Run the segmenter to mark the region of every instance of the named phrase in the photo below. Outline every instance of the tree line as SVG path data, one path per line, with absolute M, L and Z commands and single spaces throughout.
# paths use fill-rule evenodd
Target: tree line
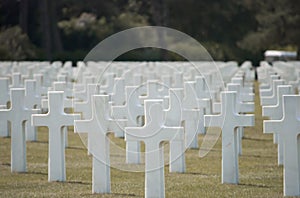
M 128 28 L 149 25 L 165 26 L 179 30 L 195 38 L 205 47 L 215 60 L 236 60 L 240 62 L 244 60 L 251 60 L 256 63 L 263 58 L 263 52 L 268 49 L 294 50 L 300 51 L 300 3 L 296 0 L 184 0 L 112 0 L 108 1 L 94 0 L 83 1 L 77 0 L 0 0 L 0 60 L 83 60 L 84 56 L 97 44 L 110 35 Z M 120 60 L 183 60 L 177 55 L 160 49 L 142 49 L 129 52 L 117 58 Z

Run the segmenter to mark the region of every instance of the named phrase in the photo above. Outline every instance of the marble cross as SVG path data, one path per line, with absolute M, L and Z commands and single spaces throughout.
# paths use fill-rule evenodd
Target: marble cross
M 165 187 L 164 176 L 164 169 L 163 148 L 161 143 L 164 141 L 177 141 L 175 140 L 182 141 L 183 139 L 183 127 L 169 127 L 164 125 L 163 100 L 145 100 L 144 109 L 145 107 L 145 123 L 143 127 L 125 127 L 126 141 L 134 140 L 137 141 L 144 141 L 145 145 L 145 197 L 165 197 L 165 192 L 164 185 Z
M 285 81 L 281 79 L 277 80 L 273 80 L 273 92 L 271 96 L 267 96 L 263 97 L 263 96 L 260 97 L 261 101 L 261 106 L 275 105 L 277 101 L 277 87 L 280 85 L 284 85 Z
M 11 83 L 10 88 L 24 88 L 24 87 L 22 83 L 21 74 L 19 73 L 13 73 L 11 77 L 12 79 L 12 85 Z
M 126 90 L 125 92 L 126 98 L 126 102 L 124 105 L 118 106 L 112 106 L 111 109 L 112 118 L 116 120 L 123 119 L 127 119 L 126 126 L 130 127 L 141 126 L 142 123 L 139 122 L 139 117 L 144 115 L 144 109 L 139 100 L 140 93 L 139 92 L 142 87 L 132 86 L 126 86 Z M 138 141 L 126 141 L 126 163 L 132 164 L 136 164 L 140 163 L 140 142 Z
M 6 121 L 11 123 L 11 172 L 26 172 L 26 149 L 25 132 L 24 123 L 30 120 L 30 116 L 37 111 L 26 108 L 24 99 L 25 95 L 25 88 L 12 88 L 10 91 L 10 97 L 11 105 L 10 109 L 0 109 L 0 120 Z
M 114 87 L 111 97 L 112 103 L 114 105 L 123 105 L 125 102 L 125 82 L 123 78 L 115 78 Z
M 39 109 L 40 107 L 41 102 L 41 98 L 36 92 L 36 81 L 34 80 L 25 80 L 25 99 L 24 97 L 25 102 L 25 106 L 29 109 Z M 26 125 L 26 140 L 29 141 L 36 141 L 37 139 L 37 127 L 32 126 L 30 122 L 27 122 Z M 38 113 L 40 113 L 40 110 L 37 110 Z
M 280 78 L 276 75 L 272 75 L 271 77 L 270 75 L 270 87 L 266 89 L 260 89 L 260 95 L 261 97 L 272 96 L 274 90 L 273 87 L 274 84 L 273 81 L 278 79 Z
M 221 114 L 217 115 L 205 115 L 205 126 L 210 127 L 220 127 L 222 130 L 222 183 L 229 183 L 236 184 L 239 182 L 238 178 L 238 161 L 237 138 L 237 133 L 236 128 L 242 126 L 254 126 L 254 115 L 239 115 L 236 109 L 236 105 L 237 101 L 236 96 L 237 92 L 228 91 L 224 91 L 226 92 L 221 92 Z
M 47 114 L 36 114 L 32 115 L 32 126 L 47 126 L 49 130 L 49 139 L 48 162 L 48 181 L 66 181 L 65 155 L 65 144 L 64 139 L 63 128 L 69 126 L 73 126 L 74 119 L 78 120 L 81 116 L 78 114 L 66 114 L 64 111 L 64 91 L 48 91 L 48 107 L 49 109 Z
M 108 95 L 93 95 L 91 100 L 92 108 L 92 118 L 85 120 L 75 120 L 74 124 L 74 128 L 76 133 L 88 133 L 88 139 L 89 146 L 88 148 L 93 157 L 92 182 L 92 193 L 110 193 L 110 167 L 109 144 L 109 140 L 107 136 L 108 132 L 107 128 L 109 123 L 107 121 L 103 112 L 105 111 L 108 101 Z
M 195 88 L 195 82 L 193 81 L 186 81 L 188 82 L 184 82 L 184 97 L 182 102 L 183 114 L 182 114 L 185 126 L 184 128 L 185 130 L 185 142 L 186 148 L 198 148 L 198 134 L 200 133 L 204 133 L 204 125 L 199 125 L 199 123 L 202 119 L 203 122 L 204 111 L 199 107 L 203 107 L 203 105 L 200 105 L 199 102 L 203 102 L 202 100 L 198 100 Z
M 165 117 L 166 121 L 165 124 L 166 126 L 175 127 L 180 127 L 183 119 L 183 116 L 187 116 L 186 111 L 182 109 L 183 92 L 183 88 L 173 88 L 169 89 L 169 108 L 164 110 L 166 116 Z M 170 172 L 177 172 L 182 173 L 186 171 L 185 154 L 186 145 L 185 147 L 185 141 L 183 140 L 173 139 L 175 140 L 170 140 L 169 169 Z
M 283 178 L 284 186 L 284 196 L 300 196 L 300 177 L 299 179 L 300 172 L 299 155 L 300 157 L 299 150 L 300 145 L 299 140 L 299 132 L 300 124 L 299 120 L 300 110 L 300 95 L 283 95 L 283 117 L 279 120 L 270 120 L 264 121 L 264 133 L 272 132 L 280 134 L 280 138 L 283 142 L 283 158 L 284 180 Z
M 10 102 L 9 87 L 9 79 L 4 77 L 0 78 L 0 92 L 1 90 L 0 98 L 0 104 L 3 109 L 7 109 L 8 105 L 9 100 Z M 8 123 L 6 120 L 0 120 L 0 137 L 7 137 L 9 136 L 9 132 Z
M 252 102 L 244 102 L 242 94 L 240 90 L 242 85 L 233 83 L 228 83 L 227 86 L 227 90 L 230 91 L 235 91 L 237 94 L 237 98 L 236 109 L 238 113 L 245 113 L 254 112 L 255 108 L 254 103 Z M 244 127 L 239 127 L 237 128 L 238 142 L 238 152 L 240 156 L 242 153 L 242 140 L 244 133 Z
M 265 116 L 269 117 L 272 120 L 277 120 L 281 119 L 283 115 L 282 108 L 282 96 L 285 95 L 291 95 L 293 94 L 292 90 L 291 85 L 280 85 L 278 86 L 277 87 L 277 91 L 276 103 L 273 105 L 263 106 L 262 109 L 262 115 Z M 282 155 L 283 149 L 282 151 L 283 148 L 281 143 L 279 143 L 280 140 L 279 135 L 278 133 L 274 133 L 273 136 L 273 140 L 274 144 L 279 144 L 278 147 L 278 154 L 281 155 Z M 282 160 L 283 158 L 278 156 L 278 160 L 279 165 L 282 164 Z

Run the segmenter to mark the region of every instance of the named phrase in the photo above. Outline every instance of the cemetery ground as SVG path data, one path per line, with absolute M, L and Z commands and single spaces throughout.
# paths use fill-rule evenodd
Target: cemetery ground
M 186 152 L 186 164 L 187 170 L 185 174 L 177 173 L 169 173 L 167 165 L 165 168 L 165 189 L 166 197 L 279 197 L 283 197 L 283 169 L 277 165 L 277 147 L 273 142 L 273 136 L 270 134 L 263 134 L 261 110 L 258 94 L 258 83 L 255 81 L 255 127 L 245 128 L 245 135 L 242 143 L 243 147 L 243 153 L 239 158 L 239 185 L 221 184 L 221 137 L 206 157 L 200 158 L 198 149 L 191 149 Z M 48 182 L 47 170 L 48 146 L 48 133 L 46 128 L 42 127 L 39 129 L 37 142 L 27 142 L 27 173 L 10 173 L 10 138 L 0 138 L 0 197 L 144 197 L 144 172 L 128 172 L 119 170 L 115 168 L 111 168 L 111 194 L 91 194 L 92 189 L 92 157 L 87 155 L 87 151 L 78 134 L 69 132 L 69 146 L 66 150 L 66 160 L 67 182 Z M 120 146 L 125 147 L 124 139 L 109 137 Z M 201 145 L 203 138 L 202 134 L 199 137 L 199 145 Z

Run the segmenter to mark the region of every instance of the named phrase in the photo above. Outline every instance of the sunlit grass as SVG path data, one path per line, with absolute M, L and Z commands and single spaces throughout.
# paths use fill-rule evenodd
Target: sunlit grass
M 278 197 L 282 197 L 283 193 L 283 172 L 282 167 L 277 167 L 277 149 L 272 140 L 272 135 L 267 135 L 262 133 L 262 124 L 261 109 L 259 105 L 259 99 L 256 92 L 256 110 L 255 127 L 245 128 L 245 137 L 243 140 L 243 154 L 239 159 L 239 167 L 240 185 L 235 185 L 221 184 L 221 142 L 219 140 L 213 149 L 203 158 L 199 158 L 199 150 L 194 149 L 186 151 L 187 172 L 183 174 L 171 173 L 168 172 L 168 166 L 165 167 L 165 189 L 167 197 Z M 111 194 L 101 195 L 91 195 L 91 178 L 92 172 L 91 161 L 91 157 L 87 155 L 87 151 L 77 134 L 69 133 L 69 146 L 66 150 L 67 182 L 47 182 L 48 134 L 46 128 L 39 128 L 38 142 L 27 142 L 27 173 L 10 173 L 10 138 L 0 138 L 0 197 L 86 197 L 93 196 L 106 197 L 144 197 L 144 173 L 138 173 L 122 171 L 114 168 L 111 169 Z M 114 138 L 110 136 L 118 145 L 125 146 L 123 140 L 119 138 Z M 203 137 L 199 137 L 199 143 L 201 144 Z

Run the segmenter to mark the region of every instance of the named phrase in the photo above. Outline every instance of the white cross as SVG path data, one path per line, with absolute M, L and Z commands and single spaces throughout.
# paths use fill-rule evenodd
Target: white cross
M 299 155 L 299 130 L 300 126 L 299 117 L 300 111 L 299 107 L 300 107 L 300 95 L 283 95 L 283 117 L 279 120 L 270 120 L 264 121 L 264 132 L 270 132 L 279 133 L 281 138 L 283 139 L 284 155 L 283 161 L 284 175 L 284 196 L 300 196 L 300 180 L 299 176 L 300 172 Z
M 139 122 L 139 117 L 144 115 L 144 109 L 142 105 L 140 104 L 139 99 L 140 94 L 139 92 L 142 87 L 132 86 L 126 86 L 126 92 L 125 90 L 126 98 L 126 102 L 124 105 L 118 106 L 112 106 L 111 109 L 112 118 L 117 120 L 122 119 L 127 119 L 127 123 L 126 125 L 130 127 L 136 126 L 140 126 L 142 124 L 140 123 Z M 126 141 L 126 163 L 132 164 L 136 164 L 140 163 L 140 142 L 136 141 Z
M 43 77 L 43 75 L 41 74 L 34 74 L 34 78 L 36 81 L 36 91 L 38 95 L 42 97 L 42 96 L 46 96 L 48 91 L 47 87 L 44 86 Z
M 204 130 L 204 126 L 203 123 L 201 128 L 199 126 L 200 118 L 203 122 L 203 117 L 204 113 L 203 108 L 201 109 L 200 107 L 203 107 L 203 104 L 200 105 L 200 102 L 204 103 L 203 102 L 202 100 L 198 100 L 195 88 L 195 82 L 193 81 L 186 81 L 188 82 L 184 82 L 184 97 L 182 102 L 183 114 L 182 116 L 185 123 L 185 144 L 186 148 L 198 148 L 198 134 L 200 130 L 201 130 L 202 134 Z
M 74 87 L 74 97 L 77 99 L 85 101 L 87 100 L 87 86 L 90 84 L 95 84 L 96 80 L 97 79 L 93 76 L 85 76 L 83 82 L 83 84 L 75 84 Z
M 82 114 L 82 118 L 85 119 L 90 119 L 92 116 L 92 96 L 100 93 L 100 88 L 98 84 L 88 84 L 87 86 L 87 90 L 86 97 L 87 101 L 80 102 L 76 101 L 74 103 L 74 108 L 75 112 L 81 112 Z M 89 153 L 89 142 L 87 142 L 88 150 L 88 155 Z M 89 141 L 89 139 L 86 140 Z
M 81 112 L 82 114 L 82 118 L 85 119 L 90 119 L 92 116 L 92 105 L 91 101 L 92 95 L 98 94 L 100 93 L 99 86 L 98 84 L 88 84 L 87 86 L 86 97 L 86 101 L 75 101 L 74 104 L 74 110 L 77 112 Z
M 1 77 L 0 80 L 0 92 L 1 90 L 0 99 L 0 105 L 4 105 L 7 106 L 7 102 L 8 103 L 10 99 L 9 92 L 9 79 L 5 77 Z
M 1 79 L 0 77 L 0 92 L 1 90 L 0 99 L 0 105 L 5 109 L 7 109 L 7 103 L 8 103 L 10 99 L 9 90 L 9 79 L 7 78 L 2 77 Z M 0 120 L 0 137 L 8 137 L 9 135 L 8 122 L 4 120 Z
M 115 81 L 114 83 L 114 87 L 113 92 L 111 98 L 113 105 L 121 105 L 125 103 L 125 82 L 123 78 L 115 78 L 114 81 Z
M 168 127 L 164 125 L 163 100 L 145 100 L 144 109 L 145 107 L 145 125 L 142 127 L 125 127 L 126 137 L 126 141 L 129 140 L 144 141 L 145 145 L 145 197 L 165 197 L 164 183 L 164 169 L 163 148 L 161 143 L 164 141 L 169 141 L 174 140 L 183 141 L 183 127 Z
M 164 75 L 161 77 L 162 81 L 162 87 L 160 91 L 162 95 L 168 95 L 169 91 L 170 87 L 171 89 L 172 80 L 170 75 Z
M 108 101 L 108 95 L 92 95 L 92 115 L 91 119 L 85 120 L 75 120 L 74 124 L 75 126 L 74 128 L 76 133 L 84 133 L 84 132 L 88 133 L 89 151 L 93 155 L 92 192 L 95 193 L 110 193 L 110 167 L 109 144 L 109 140 L 107 136 L 108 130 L 107 131 L 108 126 L 108 122 L 107 122 L 104 114 Z
M 20 81 L 22 81 L 21 78 L 21 74 L 19 73 L 13 73 L 12 76 L 12 85 L 11 83 L 10 88 L 23 88 L 22 82 Z
M 242 94 L 240 90 L 242 85 L 233 83 L 228 83 L 227 86 L 227 90 L 230 91 L 235 91 L 237 94 L 237 98 L 236 109 L 238 113 L 243 113 L 254 112 L 255 108 L 254 110 L 255 107 L 253 102 L 244 102 Z M 242 153 L 242 138 L 244 133 L 244 129 L 243 127 L 239 127 L 237 128 L 238 142 L 238 152 L 240 156 Z
M 146 96 L 140 96 L 141 102 L 143 105 L 144 101 L 144 100 L 151 99 L 159 99 L 163 98 L 163 97 L 160 92 L 159 89 L 162 87 L 158 80 L 148 80 L 146 85 L 147 91 Z
M 255 107 L 253 102 L 244 102 L 246 101 L 241 92 L 241 86 L 240 84 L 232 83 L 228 83 L 227 86 L 227 90 L 229 91 L 233 91 L 237 92 L 237 103 L 236 107 L 238 112 L 241 113 L 254 112 L 255 109 L 253 108 Z
M 24 97 L 25 102 L 25 106 L 29 109 L 36 109 L 40 108 L 41 98 L 36 92 L 36 81 L 34 80 L 25 80 L 25 99 Z M 32 126 L 30 122 L 27 122 L 26 125 L 26 140 L 29 141 L 36 141 L 37 139 L 37 127 Z M 40 113 L 38 109 L 36 113 Z
M 103 82 L 98 82 L 101 83 L 100 90 L 101 88 L 101 93 L 103 92 L 105 94 L 111 94 L 113 91 L 114 84 L 114 80 L 115 74 L 113 73 L 106 73 L 108 74 L 104 74 L 106 75 L 102 77 L 106 78 L 104 79 L 105 81 L 105 84 L 103 84 L 104 82 L 102 81 Z
M 24 122 L 30 121 L 31 114 L 36 112 L 35 110 L 27 109 L 24 102 L 25 93 L 25 89 L 21 88 L 14 88 L 10 90 L 10 97 L 11 105 L 10 109 L 0 109 L 0 120 L 7 121 L 11 121 L 11 172 L 26 172 L 26 146 L 25 135 Z
M 229 183 L 238 184 L 238 163 L 237 140 L 237 134 L 234 128 L 241 126 L 254 126 L 254 116 L 249 114 L 245 115 L 239 115 L 236 109 L 236 92 L 227 91 L 225 92 L 221 92 L 221 114 L 217 115 L 205 115 L 205 126 L 210 127 L 220 127 L 222 130 L 222 183 Z
M 72 108 L 73 104 L 73 102 L 78 99 L 74 99 L 73 96 L 73 90 L 68 87 L 71 86 L 66 83 L 68 82 L 64 82 L 56 81 L 57 82 L 53 82 L 53 91 L 64 91 L 65 101 L 64 106 L 65 104 L 65 108 Z M 71 98 L 73 99 L 70 99 Z
M 177 127 L 181 126 L 181 122 L 183 119 L 183 115 L 185 111 L 182 108 L 183 93 L 183 89 L 181 88 L 173 88 L 169 89 L 169 108 L 165 110 L 164 111 L 166 115 L 166 120 L 165 125 L 168 126 L 173 127 Z M 186 171 L 185 158 L 185 141 L 183 140 L 181 141 L 173 139 L 175 140 L 170 140 L 169 171 L 172 172 L 177 172 L 182 173 Z
M 260 89 L 260 96 L 263 97 L 270 96 L 272 95 L 274 90 L 273 87 L 274 84 L 273 81 L 279 79 L 279 76 L 275 75 L 271 75 L 273 76 L 270 76 L 270 88 L 266 89 Z
M 32 126 L 47 126 L 49 130 L 49 134 L 48 167 L 48 181 L 65 181 L 66 177 L 65 163 L 65 159 L 64 136 L 62 130 L 63 127 L 72 126 L 75 119 L 79 119 L 81 115 L 77 114 L 68 114 L 64 113 L 64 104 L 63 106 L 64 98 L 64 91 L 48 91 L 48 104 L 49 110 L 47 114 L 38 114 L 32 115 Z
M 261 106 L 275 105 L 277 101 L 277 87 L 280 85 L 284 85 L 285 80 L 279 79 L 281 80 L 274 80 L 273 83 L 273 92 L 271 96 L 267 96 L 263 97 L 263 96 L 260 97 L 261 101 Z
M 277 93 L 278 91 L 277 98 L 277 103 L 276 105 L 268 106 L 264 106 L 262 110 L 262 114 L 263 116 L 267 116 L 271 119 L 269 120 L 279 120 L 283 118 L 283 107 L 282 96 L 285 95 L 292 95 L 292 86 L 290 85 L 282 85 L 277 87 Z M 283 163 L 283 140 L 278 133 L 273 133 L 274 139 L 274 143 L 278 144 L 278 148 L 277 146 L 278 152 L 278 165 L 282 165 Z M 265 131 L 265 127 L 264 129 L 264 134 L 265 132 L 267 133 L 271 131 Z
M 272 81 L 278 79 L 280 79 L 280 76 L 276 74 L 269 72 L 269 73 L 265 75 L 267 76 L 266 83 L 264 83 L 259 86 L 259 90 L 260 92 L 262 91 L 266 91 L 266 90 L 271 88 L 272 84 Z
M 183 73 L 181 72 L 175 72 L 173 80 L 173 86 L 171 87 L 176 88 L 183 88 Z
M 66 112 L 67 113 L 71 112 L 74 105 L 74 102 L 78 100 L 77 99 L 71 98 L 69 98 L 70 94 L 72 95 L 70 90 L 68 90 L 67 83 L 64 81 L 55 81 L 57 82 L 53 82 L 53 91 L 63 91 L 64 95 L 64 100 L 63 105 Z M 65 147 L 68 147 L 68 129 L 67 127 L 63 127 L 63 131 L 65 138 L 64 136 L 65 143 Z M 43 99 L 42 102 L 42 108 L 44 108 L 48 109 L 48 99 Z
M 255 96 L 253 92 L 253 87 L 251 86 L 246 86 L 245 82 L 244 81 L 245 78 L 243 77 L 234 77 L 231 79 L 231 83 L 238 84 L 241 86 L 240 89 L 240 93 L 243 98 L 243 101 L 248 102 L 253 102 L 254 100 L 254 96 Z

